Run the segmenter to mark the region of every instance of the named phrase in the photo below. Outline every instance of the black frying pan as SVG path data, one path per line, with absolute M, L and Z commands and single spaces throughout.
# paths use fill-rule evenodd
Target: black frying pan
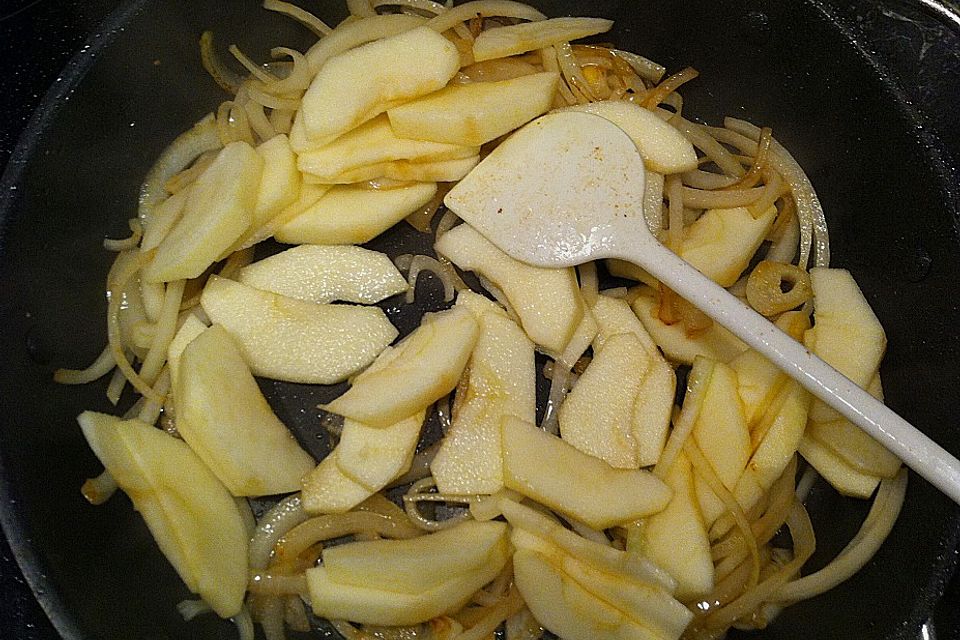
M 88 506 L 77 492 L 81 480 L 101 470 L 73 421 L 82 408 L 108 410 L 101 385 L 58 387 L 49 380 L 54 365 L 87 365 L 105 341 L 102 284 L 111 256 L 99 248 L 104 235 L 123 236 L 143 174 L 168 141 L 224 98 L 200 69 L 196 41 L 201 29 L 214 27 L 222 43 L 235 42 L 259 59 L 276 43 L 305 48 L 310 38 L 289 21 L 260 11 L 254 2 L 154 2 L 138 0 L 113 13 L 88 51 L 75 59 L 17 149 L 0 186 L 3 250 L 0 256 L 0 320 L 3 338 L 0 518 L 25 573 L 59 632 L 66 638 L 233 638 L 231 626 L 208 617 L 185 625 L 174 608 L 188 594 L 156 548 L 128 500 L 120 495 L 98 509 Z M 960 391 L 960 310 L 955 300 L 960 264 L 956 224 L 960 208 L 950 160 L 941 141 L 924 128 L 908 99 L 877 65 L 851 32 L 856 5 L 835 10 L 810 2 L 626 1 L 602 0 L 592 3 L 538 2 L 549 15 L 590 14 L 617 20 L 609 40 L 675 68 L 693 64 L 703 76 L 684 91 L 688 112 L 713 123 L 728 113 L 769 125 L 806 168 L 827 209 L 836 263 L 852 270 L 886 327 L 891 344 L 882 370 L 889 404 L 957 455 L 960 451 L 960 432 L 954 427 Z M 862 573 L 829 594 L 789 609 L 760 638 L 916 638 L 953 569 L 960 530 L 960 509 L 913 476 L 904 512 L 886 545 Z M 820 544 L 810 569 L 827 561 L 853 535 L 866 509 L 865 503 L 840 498 L 826 486 L 816 486 L 809 502 Z M 312 408 L 325 392 L 301 386 L 263 383 L 276 411 L 314 452 L 323 452 Z M 424 246 L 424 239 L 402 225 L 375 242 L 375 247 L 395 254 Z M 419 308 L 401 310 L 391 301 L 387 309 L 402 331 L 409 331 L 421 311 L 438 303 L 437 289 L 429 289 Z M 322 3 L 321 17 L 335 23 L 344 11 L 338 3 Z

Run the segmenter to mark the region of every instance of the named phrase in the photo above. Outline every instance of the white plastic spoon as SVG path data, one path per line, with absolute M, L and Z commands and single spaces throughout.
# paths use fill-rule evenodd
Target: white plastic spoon
M 577 112 L 559 112 L 540 117 L 508 138 L 450 191 L 444 204 L 513 258 L 542 267 L 567 267 L 598 259 L 617 258 L 637 264 L 770 360 L 816 396 L 873 437 L 953 500 L 960 504 L 960 462 L 924 434 L 736 298 L 658 242 L 649 231 L 643 215 L 644 165 L 634 143 L 619 127 L 596 115 Z

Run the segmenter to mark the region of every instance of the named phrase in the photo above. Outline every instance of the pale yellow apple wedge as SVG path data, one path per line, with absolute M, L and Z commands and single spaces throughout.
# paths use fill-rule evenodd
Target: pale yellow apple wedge
M 397 335 L 397 331 L 379 308 L 348 305 L 319 305 L 260 290 L 213 275 L 205 286 L 200 303 L 212 322 L 223 325 L 239 344 L 245 360 L 255 375 L 281 380 L 313 384 L 330 384 L 341 381 L 370 364 Z
M 643 285 L 632 305 L 637 316 L 670 361 L 682 364 L 692 364 L 696 356 L 702 356 L 725 363 L 748 349 L 747 345 L 718 323 L 713 322 L 710 327 L 689 336 L 685 326 L 680 322 L 670 325 L 663 323 L 658 317 L 659 297 L 656 291 Z
M 697 497 L 692 469 L 687 457 L 681 452 L 665 477 L 665 482 L 673 491 L 673 498 L 664 510 L 645 519 L 641 527 L 629 529 L 631 535 L 637 530 L 639 539 L 638 547 L 645 556 L 671 574 L 679 582 L 675 597 L 686 601 L 709 593 L 714 585 L 714 568 L 708 535 Z
M 316 462 L 299 445 L 293 436 L 273 413 L 245 362 L 237 345 L 223 327 L 215 324 L 190 342 L 181 355 L 175 404 L 177 430 L 183 438 L 235 496 L 259 496 L 293 492 L 299 489 L 302 477 L 314 468 Z
M 776 207 L 771 207 L 756 219 L 746 207 L 727 209 L 709 209 L 686 229 L 679 256 L 703 273 L 725 288 L 733 285 L 748 266 L 752 257 L 768 234 L 777 214 Z
M 626 614 L 588 591 L 569 575 L 555 567 L 546 555 L 527 549 L 518 549 L 513 556 L 515 582 L 528 607 L 539 623 L 552 632 L 566 640 L 659 640 L 660 636 L 639 625 Z
M 174 398 L 178 397 L 179 367 L 180 359 L 185 347 L 209 327 L 195 315 L 189 314 L 171 341 L 167 351 L 167 365 L 170 373 L 171 385 Z
M 560 433 L 563 440 L 582 452 L 602 460 L 615 468 L 630 469 L 639 468 L 637 443 L 633 431 L 633 408 L 650 361 L 642 343 L 632 333 L 623 333 L 608 338 L 581 375 L 559 410 Z
M 199 595 L 222 617 L 231 617 L 239 613 L 245 596 L 247 581 L 248 536 L 237 504 L 224 486 L 187 444 L 150 425 L 134 420 L 124 422 L 120 418 L 86 411 L 77 418 L 87 442 L 123 491 L 130 497 L 136 510 L 141 514 L 161 550 L 190 590 Z
M 613 26 L 613 21 L 597 18 L 571 17 L 560 17 L 541 21 L 521 23 L 495 29 L 488 29 L 480 33 L 475 40 L 473 46 L 473 55 L 476 62 L 510 56 L 601 33 L 608 31 Z
M 364 168 L 395 161 L 428 162 L 469 158 L 477 155 L 479 147 L 410 139 L 398 137 L 391 128 L 387 115 L 383 114 L 321 147 L 302 152 L 298 155 L 298 169 L 324 183 L 343 184 L 369 179 L 366 175 L 353 173 Z
M 331 185 L 320 185 L 308 184 L 303 180 L 297 200 L 286 207 L 278 214 L 262 225 L 245 233 L 228 251 L 224 257 L 230 253 L 251 247 L 273 237 L 276 232 L 286 224 L 317 204 L 326 193 L 332 189 Z
M 386 486 L 389 482 L 403 474 L 408 470 L 412 461 L 425 417 L 425 412 L 421 412 L 387 427 L 373 427 L 348 419 L 344 423 L 336 455 L 337 466 L 348 477 L 372 492 L 377 492 Z
M 286 135 L 280 134 L 259 145 L 256 150 L 263 161 L 263 171 L 258 189 L 253 218 L 253 227 L 258 228 L 266 223 L 288 206 L 294 203 L 298 198 L 301 185 L 301 176 L 297 168 L 296 156 L 290 147 L 289 141 Z
M 303 477 L 301 498 L 304 510 L 311 515 L 342 513 L 346 512 L 376 493 L 346 475 L 340 468 L 337 462 L 338 451 L 334 449 L 311 471 Z
M 404 292 L 408 289 L 408 283 L 386 254 L 350 245 L 337 245 L 329 246 L 304 244 L 287 250 L 251 264 L 241 269 L 236 277 L 239 282 L 252 287 L 286 296 L 319 304 L 341 301 L 365 304 L 374 304 L 388 297 Z
M 562 440 L 524 421 L 507 416 L 502 423 L 504 482 L 506 487 L 583 522 L 596 529 L 603 529 L 629 522 L 664 509 L 671 496 L 670 489 L 650 473 L 641 470 L 615 469 L 603 461 L 581 452 Z
M 509 555 L 508 530 L 506 523 L 496 521 L 478 522 L 469 520 L 439 532 L 403 540 L 380 540 L 355 542 L 331 547 L 323 552 L 323 561 L 330 579 L 341 584 L 362 587 L 373 587 L 392 592 L 414 594 L 429 591 L 461 576 L 477 573 L 486 573 L 493 569 L 495 574 L 503 565 L 503 559 Z
M 421 411 L 438 399 L 449 393 L 457 384 L 480 333 L 479 326 L 472 313 L 462 307 L 455 308 L 425 317 L 420 326 L 393 349 L 384 355 L 384 363 L 374 365 L 354 379 L 352 386 L 347 392 L 321 408 L 372 426 L 387 426 Z
M 820 422 L 811 420 L 807 426 L 806 434 L 811 438 L 825 445 L 855 469 L 863 473 L 888 478 L 894 477 L 902 464 L 900 460 L 859 428 L 844 418 Z M 879 400 L 883 399 L 882 385 L 878 372 L 866 389 Z
M 468 224 L 461 224 L 444 234 L 436 243 L 436 250 L 462 269 L 479 273 L 501 290 L 519 317 L 524 330 L 532 341 L 554 355 L 562 353 L 585 313 L 575 273 L 572 268 L 552 269 L 531 266 L 509 257 Z
M 193 185 L 190 185 L 165 199 L 156 206 L 144 225 L 143 236 L 140 245 L 140 252 L 147 252 L 158 247 L 182 216 L 186 203 L 189 198 Z
M 692 616 L 691 612 L 659 584 L 641 580 L 623 571 L 593 564 L 590 559 L 567 551 L 557 546 L 553 541 L 522 529 L 514 529 L 511 534 L 511 541 L 516 549 L 537 552 L 549 562 L 553 568 L 574 580 L 585 590 L 623 612 L 637 624 L 665 637 L 676 637 L 683 631 Z
M 814 295 L 814 327 L 807 332 L 804 339 L 806 346 L 822 359 L 859 386 L 866 388 L 877 372 L 886 348 L 886 337 L 883 328 L 853 277 L 848 271 L 840 269 L 814 268 L 809 272 Z M 837 412 L 818 401 L 811 408 L 811 420 L 824 421 L 840 418 Z
M 427 182 L 394 189 L 381 190 L 367 189 L 360 186 L 347 185 L 333 187 L 312 205 L 278 228 L 273 237 L 280 242 L 298 244 L 338 245 L 345 244 L 362 244 L 376 237 L 414 211 L 423 206 L 434 197 L 437 188 L 435 183 Z
M 457 402 L 458 408 L 451 425 L 430 467 L 440 492 L 459 494 L 493 494 L 503 487 L 502 454 L 500 423 L 505 415 L 511 415 L 530 422 L 534 421 L 536 408 L 534 346 L 517 324 L 511 320 L 499 305 L 475 293 L 463 292 L 458 295 L 457 304 L 471 310 L 480 325 L 480 334 L 467 366 L 465 396 Z
M 460 65 L 460 57 L 455 45 L 438 33 L 426 27 L 419 27 L 354 48 L 330 58 L 319 70 L 303 97 L 301 111 L 307 137 L 312 140 L 320 140 L 341 134 L 352 129 L 394 105 L 441 89 L 455 75 Z
M 599 331 L 593 343 L 594 351 L 602 350 L 606 340 L 619 333 L 629 333 L 640 341 L 647 353 L 647 365 L 643 372 L 635 372 L 641 379 L 632 410 L 633 435 L 637 448 L 637 464 L 641 467 L 653 465 L 658 461 L 666 440 L 675 397 L 676 377 L 672 367 L 666 362 L 658 347 L 626 301 L 600 294 L 591 309 L 599 325 Z
M 345 619 L 356 623 L 387 626 L 411 626 L 426 622 L 441 615 L 455 612 L 464 606 L 475 592 L 496 576 L 498 571 L 461 575 L 428 591 L 416 593 L 401 593 L 386 590 L 373 586 L 360 586 L 346 585 L 332 580 L 325 566 L 317 566 L 306 570 L 310 604 L 315 616 L 330 619 Z
M 244 142 L 232 142 L 222 149 L 213 162 L 201 175 L 190 190 L 182 215 L 157 248 L 153 260 L 144 268 L 143 277 L 149 282 L 163 282 L 198 277 L 227 249 L 251 227 L 264 162 L 251 145 Z
M 798 449 L 799 453 L 842 495 L 865 499 L 871 496 L 881 480 L 879 476 L 866 474 L 854 468 L 829 448 L 818 441 L 805 435 L 801 440 Z
M 678 130 L 649 110 L 635 103 L 623 101 L 601 101 L 568 107 L 564 109 L 592 113 L 612 122 L 622 129 L 634 141 L 648 171 L 670 174 L 693 170 L 698 167 L 697 156 L 693 146 Z
M 559 75 L 554 72 L 542 72 L 503 81 L 449 86 L 437 92 L 387 111 L 392 129 L 401 137 L 469 146 L 478 146 L 510 132 L 549 110 L 553 102 Z

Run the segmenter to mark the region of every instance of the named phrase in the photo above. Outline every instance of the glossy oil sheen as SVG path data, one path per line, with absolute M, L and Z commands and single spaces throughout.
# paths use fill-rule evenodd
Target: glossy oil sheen
M 184 625 L 174 607 L 187 594 L 122 496 L 97 509 L 86 504 L 77 491 L 81 481 L 101 470 L 73 420 L 82 409 L 108 410 L 102 386 L 58 387 L 49 380 L 55 365 L 84 366 L 99 352 L 105 339 L 103 282 L 111 257 L 99 247 L 104 235 L 122 236 L 135 207 L 138 184 L 155 156 L 175 135 L 227 97 L 202 73 L 196 43 L 202 29 L 213 26 L 222 44 L 233 42 L 259 60 L 276 44 L 305 48 L 311 39 L 303 29 L 257 8 L 258 3 L 182 2 L 138 2 L 118 17 L 124 26 L 88 53 L 89 71 L 23 147 L 4 187 L 17 187 L 0 198 L 5 205 L 0 276 L 3 351 L 0 453 L 3 465 L 3 521 L 15 547 L 61 632 L 68 638 L 235 638 L 232 626 L 208 618 Z M 616 19 L 614 30 L 601 38 L 656 60 L 675 70 L 692 64 L 702 76 L 683 91 L 687 114 L 716 123 L 726 113 L 769 125 L 810 175 L 828 214 L 836 264 L 851 269 L 887 330 L 890 346 L 882 371 L 888 404 L 955 453 L 960 452 L 960 431 L 955 430 L 960 379 L 960 313 L 955 302 L 960 263 L 955 224 L 957 201 L 938 159 L 942 150 L 919 129 L 910 108 L 824 9 L 810 2 L 620 1 L 544 2 L 541 7 L 548 15 L 588 14 Z M 876 559 L 860 574 L 828 595 L 790 608 L 758 638 L 911 638 L 928 614 L 953 566 L 959 511 L 932 488 L 913 477 L 902 517 Z M 327 447 L 314 406 L 342 390 L 260 381 L 278 414 L 315 456 Z M 810 567 L 837 553 L 855 531 L 867 507 L 818 485 L 808 502 L 818 535 L 818 551 Z M 439 308 L 439 287 L 424 283 L 417 307 L 407 308 L 396 297 L 381 304 L 403 334 L 411 331 L 423 310 Z M 402 224 L 368 246 L 394 254 L 426 251 L 427 239 Z M 343 15 L 340 3 L 324 3 L 319 16 L 334 24 Z M 927 258 L 922 274 L 917 271 L 918 246 Z

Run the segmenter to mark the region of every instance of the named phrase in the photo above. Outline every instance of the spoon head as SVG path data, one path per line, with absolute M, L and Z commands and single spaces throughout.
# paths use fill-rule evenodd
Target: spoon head
M 634 143 L 619 127 L 597 115 L 578 112 L 559 112 L 546 115 L 526 125 L 503 142 L 448 193 L 444 200 L 446 206 L 510 256 L 536 266 L 565 267 L 616 255 L 618 246 L 653 241 L 643 217 L 645 174 L 643 161 Z

